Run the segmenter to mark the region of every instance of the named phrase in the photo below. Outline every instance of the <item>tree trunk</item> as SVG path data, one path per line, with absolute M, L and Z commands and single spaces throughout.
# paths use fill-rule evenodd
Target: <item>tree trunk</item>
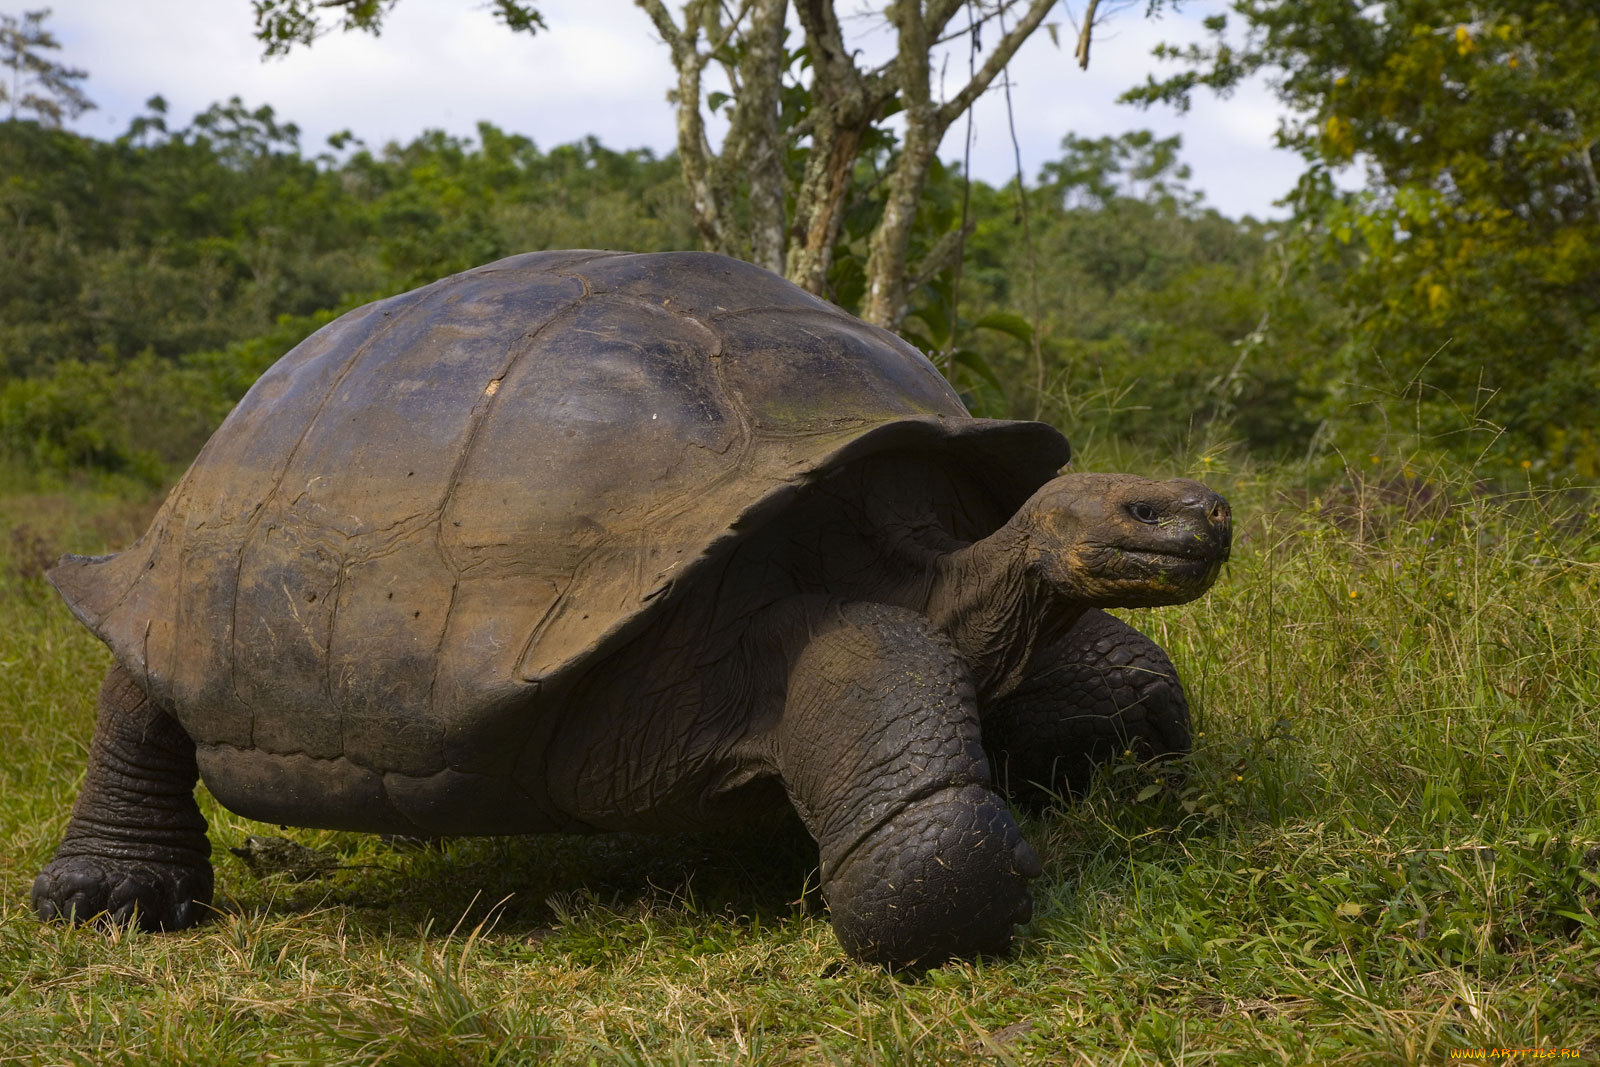
M 899 34 L 899 48 L 894 70 L 896 86 L 903 103 L 906 131 L 889 185 L 883 215 L 871 237 L 867 267 L 867 296 L 861 314 L 866 321 L 891 329 L 897 328 L 906 314 L 909 242 L 932 160 L 942 135 L 931 99 L 928 29 L 919 0 L 896 0 L 888 13 Z
M 635 0 L 650 16 L 670 49 L 677 72 L 678 150 L 702 242 L 707 249 L 745 257 L 824 297 L 860 151 L 892 100 L 899 98 L 907 129 L 892 163 L 884 212 L 869 240 L 866 297 L 861 316 L 875 324 L 896 330 L 907 312 L 913 282 L 938 266 L 933 260 L 914 266 L 907 261 L 918 208 L 943 134 L 1003 70 L 1021 43 L 1037 29 L 1055 0 L 1003 0 L 980 20 L 1000 19 L 1002 34 L 983 64 L 956 96 L 940 104 L 932 99 L 930 51 L 964 0 L 895 0 L 887 15 L 898 39 L 896 59 L 880 71 L 863 71 L 843 38 L 833 0 L 794 0 L 810 62 L 809 107 L 803 120 L 784 131 L 784 21 L 790 0 L 741 0 L 736 10 L 715 0 L 686 0 L 680 29 L 661 0 Z M 720 154 L 710 151 L 702 111 L 703 72 L 712 60 L 722 65 L 734 90 L 730 128 Z M 797 181 L 789 178 L 788 154 L 807 137 L 806 160 Z M 1013 28 L 1004 30 L 1005 12 L 1026 5 L 1026 12 Z M 792 222 L 786 219 L 785 200 L 793 193 Z M 734 210 L 742 187 L 748 210 Z M 937 254 L 942 260 L 951 250 L 941 241 Z
M 750 99 L 748 128 L 739 154 L 749 183 L 751 261 L 778 274 L 785 270 L 785 154 L 780 124 L 784 59 L 783 39 L 788 0 L 755 0 L 752 15 L 752 29 L 746 40 L 741 92 Z
M 859 127 L 841 125 L 830 115 L 817 125 L 803 180 L 797 196 L 796 221 L 786 261 L 785 277 L 810 292 L 825 297 L 827 280 L 843 218 L 861 138 Z

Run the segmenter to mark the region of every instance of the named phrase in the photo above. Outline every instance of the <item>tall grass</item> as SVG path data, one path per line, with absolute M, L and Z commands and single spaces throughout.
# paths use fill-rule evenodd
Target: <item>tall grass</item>
M 1468 476 L 1382 464 L 1314 488 L 1295 468 L 1229 468 L 1219 455 L 1191 467 L 1232 498 L 1240 530 L 1233 561 L 1208 597 L 1182 608 L 1129 614 L 1170 649 L 1194 699 L 1197 751 L 1175 767 L 1109 766 L 1089 793 L 1029 820 L 1025 828 L 1046 862 L 1034 918 L 1009 959 L 950 965 L 914 980 L 846 962 L 806 886 L 812 855 L 782 834 L 461 840 L 404 848 L 356 835 L 259 827 L 205 803 L 218 849 L 219 916 L 200 930 L 156 936 L 39 926 L 26 911 L 27 886 L 59 836 L 82 766 L 104 653 L 52 597 L 37 571 L 46 549 L 93 551 L 126 536 L 153 502 L 77 492 L 0 496 L 0 960 L 0 1063 L 963 1063 L 1439 1063 L 1454 1049 L 1549 1047 L 1600 1057 L 1600 551 L 1594 496 L 1491 491 Z M 342 868 L 321 879 L 259 878 L 225 851 L 251 834 L 284 835 L 334 855 Z

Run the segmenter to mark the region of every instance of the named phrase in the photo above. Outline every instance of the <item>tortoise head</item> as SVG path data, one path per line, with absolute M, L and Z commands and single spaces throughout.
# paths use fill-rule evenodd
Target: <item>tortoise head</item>
M 1101 607 L 1169 605 L 1185 602 L 1201 595 L 1213 584 L 1231 548 L 1231 514 L 1227 501 L 1201 483 L 1186 479 L 1156 481 L 1123 474 L 1074 473 L 1057 477 L 1038 490 L 1019 511 L 1012 524 L 1026 533 L 1029 571 L 1070 599 Z

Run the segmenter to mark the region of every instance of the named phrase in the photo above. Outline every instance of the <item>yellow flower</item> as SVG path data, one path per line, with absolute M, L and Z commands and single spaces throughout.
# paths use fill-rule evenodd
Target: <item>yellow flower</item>
M 1351 599 L 1354 599 L 1358 597 L 1358 591 L 1355 589 L 1350 589 L 1348 594 Z
M 1521 468 L 1526 470 L 1531 468 L 1531 461 L 1527 459 L 1521 460 Z
M 1469 28 L 1465 25 L 1457 25 L 1455 32 L 1458 54 L 1465 56 L 1473 50 L 1475 46 Z

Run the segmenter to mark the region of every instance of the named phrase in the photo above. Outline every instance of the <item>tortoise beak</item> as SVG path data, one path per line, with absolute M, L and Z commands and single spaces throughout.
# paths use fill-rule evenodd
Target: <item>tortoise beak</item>
M 1184 480 L 1183 486 L 1185 491 L 1178 501 L 1178 511 L 1188 521 L 1183 524 L 1193 531 L 1203 547 L 1203 554 L 1220 562 L 1228 560 L 1231 551 L 1232 533 L 1231 509 L 1226 499 L 1199 482 Z

